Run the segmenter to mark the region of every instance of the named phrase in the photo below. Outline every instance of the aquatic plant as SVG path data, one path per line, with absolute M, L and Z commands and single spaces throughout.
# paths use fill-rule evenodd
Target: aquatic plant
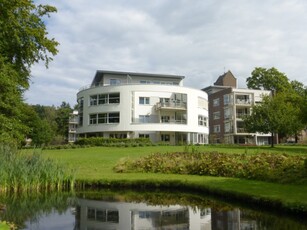
M 73 188 L 74 184 L 74 174 L 73 170 L 68 168 L 65 166 L 50 159 L 43 158 L 41 154 L 36 152 L 28 153 L 24 152 L 20 152 L 15 148 L 11 146 L 0 145 L 0 192 L 21 192 L 30 191 L 51 190 L 67 188 Z

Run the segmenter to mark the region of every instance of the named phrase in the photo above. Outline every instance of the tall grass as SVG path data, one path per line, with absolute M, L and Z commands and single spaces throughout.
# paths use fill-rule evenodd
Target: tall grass
M 73 171 L 58 163 L 50 159 L 43 159 L 40 154 L 34 152 L 30 154 L 24 152 L 20 152 L 13 146 L 11 146 L 0 144 L 0 192 L 21 192 L 30 191 L 53 190 L 67 188 L 73 188 L 74 184 L 74 175 Z

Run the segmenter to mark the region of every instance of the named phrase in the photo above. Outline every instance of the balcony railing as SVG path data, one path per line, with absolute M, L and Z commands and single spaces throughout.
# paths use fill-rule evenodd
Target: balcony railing
M 187 120 L 172 120 L 164 121 L 166 120 L 162 121 L 144 121 L 140 119 L 136 118 L 137 119 L 134 119 L 132 123 L 135 124 L 187 124 Z
M 240 119 L 250 114 L 244 113 L 237 113 L 236 116 L 236 118 L 240 118 Z
M 70 118 L 69 121 L 69 123 L 78 123 L 79 119 L 78 121 L 78 118 Z
M 180 86 L 179 83 L 174 82 L 172 83 L 168 82 L 167 84 L 164 84 L 160 82 L 153 82 L 155 81 L 148 83 L 132 82 L 122 82 L 117 84 L 111 85 L 113 84 L 100 83 L 92 84 L 84 86 L 79 89 L 79 91 L 82 91 L 88 89 L 99 87 L 111 86 L 126 85 L 157 85 L 174 86 Z
M 236 104 L 243 105 L 250 105 L 252 102 L 252 100 L 248 99 L 240 99 L 238 98 L 234 101 L 236 101 Z
M 247 133 L 246 129 L 242 128 L 237 128 L 237 133 Z
M 156 105 L 156 110 L 165 109 L 170 109 L 181 110 L 185 110 L 187 109 L 187 105 L 186 102 L 158 102 Z

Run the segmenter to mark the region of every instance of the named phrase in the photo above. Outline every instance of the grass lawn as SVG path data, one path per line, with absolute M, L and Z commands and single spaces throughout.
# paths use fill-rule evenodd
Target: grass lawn
M 189 186 L 195 188 L 204 188 L 229 193 L 241 194 L 243 196 L 253 197 L 257 199 L 281 201 L 285 206 L 292 205 L 300 205 L 307 211 L 307 185 L 279 184 L 231 178 L 200 176 L 165 174 L 141 173 L 114 173 L 112 169 L 115 164 L 122 158 L 135 158 L 149 154 L 159 152 L 163 153 L 172 152 L 182 152 L 187 148 L 183 146 L 152 146 L 150 147 L 132 147 L 126 148 L 104 147 L 97 147 L 74 149 L 50 150 L 43 150 L 42 153 L 44 157 L 55 159 L 75 169 L 76 171 L 76 179 L 80 181 L 107 183 L 121 182 L 130 183 L 145 183 L 168 184 L 175 183 Z M 266 152 L 275 153 L 284 153 L 307 156 L 307 146 L 278 146 L 274 148 L 266 147 L 212 146 L 197 146 L 188 148 L 190 152 L 195 151 L 215 151 L 229 153 L 245 153 L 250 154 Z

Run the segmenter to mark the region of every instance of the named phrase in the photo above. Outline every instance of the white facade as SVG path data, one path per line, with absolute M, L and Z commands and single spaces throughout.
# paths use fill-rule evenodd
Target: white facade
M 136 138 L 143 137 L 150 138 L 152 142 L 156 142 L 165 141 L 171 144 L 186 143 L 197 143 L 204 144 L 208 143 L 208 102 L 207 93 L 200 90 L 183 87 L 183 76 L 171 75 L 163 75 L 139 73 L 106 71 L 97 71 L 97 72 L 91 85 L 80 90 L 77 95 L 79 107 L 79 123 L 77 131 L 79 136 L 96 136 L 122 138 Z

